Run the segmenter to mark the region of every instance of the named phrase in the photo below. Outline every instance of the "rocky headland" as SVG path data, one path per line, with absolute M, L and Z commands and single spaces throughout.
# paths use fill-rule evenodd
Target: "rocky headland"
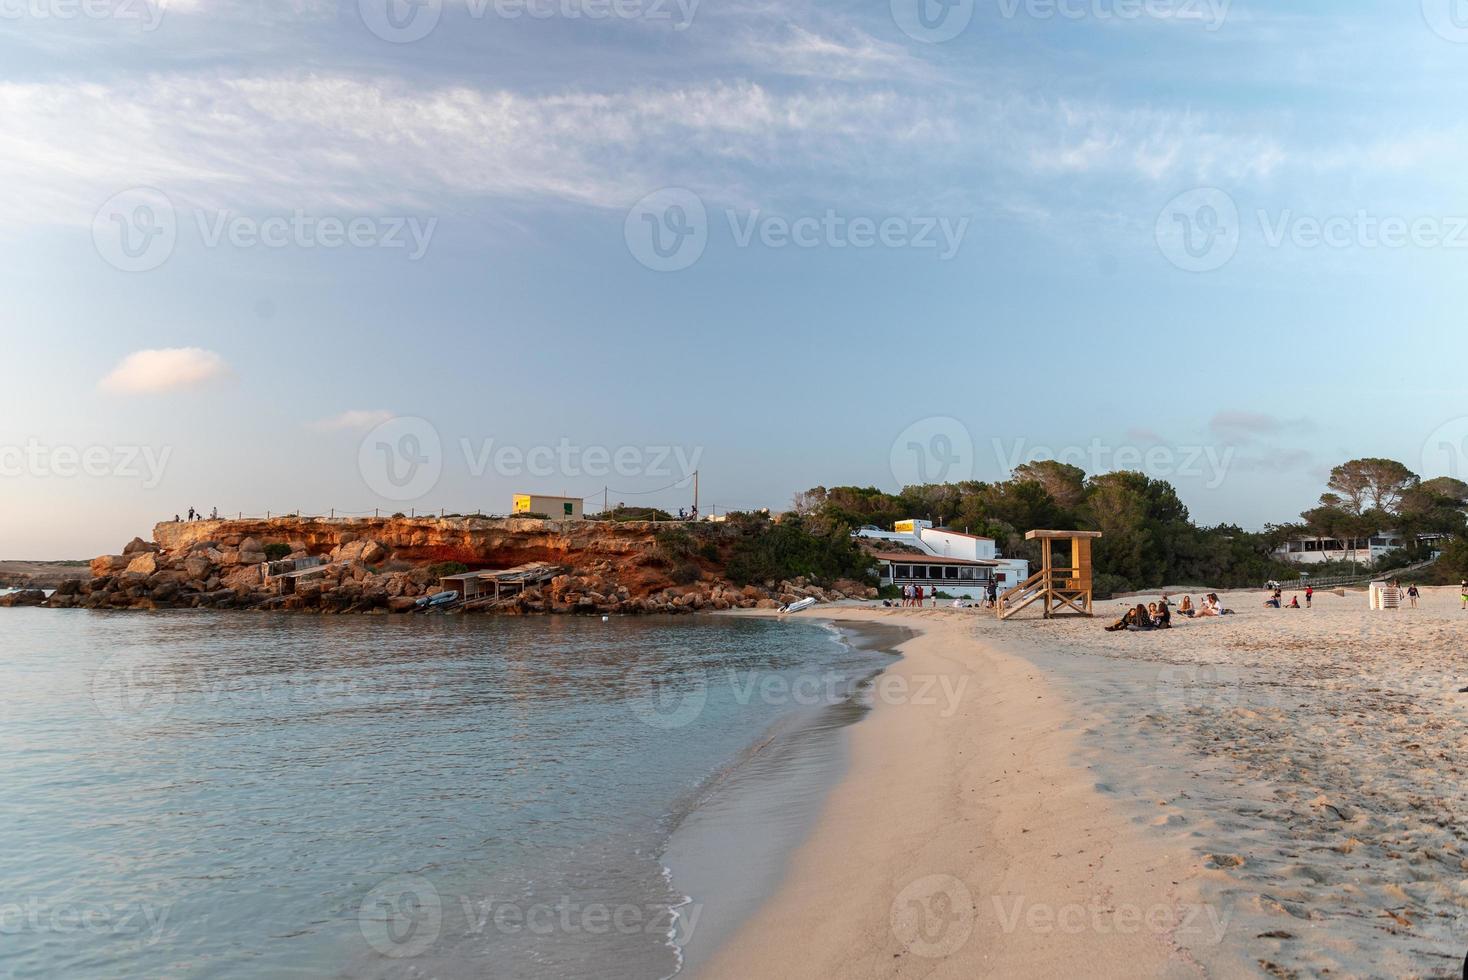
M 804 578 L 737 584 L 726 578 L 724 563 L 746 529 L 718 523 L 566 522 L 526 519 L 397 517 L 364 519 L 280 518 L 265 520 L 208 520 L 158 523 L 149 542 L 136 537 L 117 554 L 99 556 L 91 562 L 89 572 L 57 582 L 53 593 L 29 590 L 0 597 L 0 605 L 42 605 L 52 608 L 121 609 L 202 608 L 316 611 L 323 613 L 407 613 L 419 609 L 419 600 L 440 592 L 442 575 L 541 563 L 554 567 L 546 581 L 472 610 L 507 614 L 566 613 L 674 613 L 737 608 L 771 608 L 806 597 L 822 600 L 875 596 L 875 590 L 858 581 L 813 582 Z M 285 585 L 282 580 L 295 567 L 311 570 Z

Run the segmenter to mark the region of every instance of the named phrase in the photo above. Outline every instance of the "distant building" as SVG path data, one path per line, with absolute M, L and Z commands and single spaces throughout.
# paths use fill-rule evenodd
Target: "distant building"
M 1297 537 L 1282 543 L 1275 551 L 1275 558 L 1303 565 L 1353 560 L 1364 564 L 1374 564 L 1388 553 L 1406 547 L 1410 543 L 1400 531 L 1383 531 L 1367 537 L 1351 539 L 1340 539 L 1320 537 Z M 1418 543 L 1436 546 L 1445 536 L 1436 534 L 1424 534 L 1417 538 Z
M 513 514 L 539 514 L 550 520 L 560 520 L 579 521 L 583 519 L 583 500 L 579 498 L 525 494 L 515 494 L 513 500 Z
M 881 584 L 898 586 L 910 584 L 934 587 L 950 595 L 982 598 L 991 579 L 1001 592 L 1029 578 L 1028 560 L 1003 558 L 999 555 L 993 539 L 933 527 L 930 521 L 906 520 L 897 522 L 891 532 L 874 527 L 864 527 L 856 532 L 858 537 L 876 542 L 889 542 L 910 549 L 873 550 L 880 564 Z

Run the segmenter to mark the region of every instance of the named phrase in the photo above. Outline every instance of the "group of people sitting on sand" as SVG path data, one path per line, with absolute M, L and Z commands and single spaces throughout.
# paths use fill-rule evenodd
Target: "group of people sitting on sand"
M 1171 628 L 1172 611 L 1168 596 L 1164 594 L 1159 601 L 1147 604 L 1138 604 L 1126 612 L 1121 618 L 1106 629 L 1110 631 L 1142 631 Z M 1233 610 L 1224 608 L 1217 593 L 1209 593 L 1196 607 L 1191 596 L 1184 596 L 1178 606 L 1177 613 L 1190 619 L 1233 614 Z

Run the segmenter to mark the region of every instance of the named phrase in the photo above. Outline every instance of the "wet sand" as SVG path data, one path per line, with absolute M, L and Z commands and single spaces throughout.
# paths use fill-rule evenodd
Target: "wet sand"
M 978 610 L 842 610 L 839 615 L 907 625 L 920 631 L 883 679 L 910 684 L 906 696 L 877 697 L 873 715 L 850 730 L 851 764 L 775 894 L 696 976 L 894 977 L 1187 976 L 1460 976 L 1468 937 L 1468 696 L 1468 619 L 1453 590 L 1425 590 L 1420 609 L 1370 612 L 1363 592 L 1318 595 L 1313 610 L 1265 610 L 1260 593 L 1224 594 L 1237 616 L 1179 622 L 1174 631 L 1112 634 L 1101 629 L 1122 604 L 1099 602 L 1096 620 L 1020 618 L 1003 623 Z

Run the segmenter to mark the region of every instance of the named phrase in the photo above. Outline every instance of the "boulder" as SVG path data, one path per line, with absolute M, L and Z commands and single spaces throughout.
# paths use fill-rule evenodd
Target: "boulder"
M 150 576 L 158 571 L 158 561 L 155 553 L 150 551 L 139 554 L 129 562 L 126 568 L 126 573 L 130 575 Z
M 147 552 L 156 552 L 161 550 L 159 546 L 150 542 L 145 542 L 139 537 L 134 537 L 128 544 L 124 546 L 123 555 L 135 555 Z
M 256 553 L 263 554 L 264 548 L 259 540 L 251 536 L 247 536 L 238 544 L 238 551 L 242 553 Z
M 81 593 L 83 583 L 77 579 L 67 579 L 59 583 L 53 595 L 53 599 L 57 596 L 66 597 L 75 596 Z
M 35 589 L 26 589 L 0 596 L 0 607 L 38 606 L 46 601 L 46 596 L 43 590 Z
M 386 548 L 376 541 L 369 540 L 365 542 L 361 551 L 360 560 L 367 564 L 379 564 L 389 556 Z
M 205 557 L 195 556 L 185 560 L 183 564 L 183 570 L 189 579 L 202 581 L 207 578 L 211 569 L 210 563 Z
M 125 570 L 132 559 L 128 556 L 120 555 L 104 555 L 93 559 L 90 564 L 91 574 L 95 577 L 102 577 L 112 575 Z

